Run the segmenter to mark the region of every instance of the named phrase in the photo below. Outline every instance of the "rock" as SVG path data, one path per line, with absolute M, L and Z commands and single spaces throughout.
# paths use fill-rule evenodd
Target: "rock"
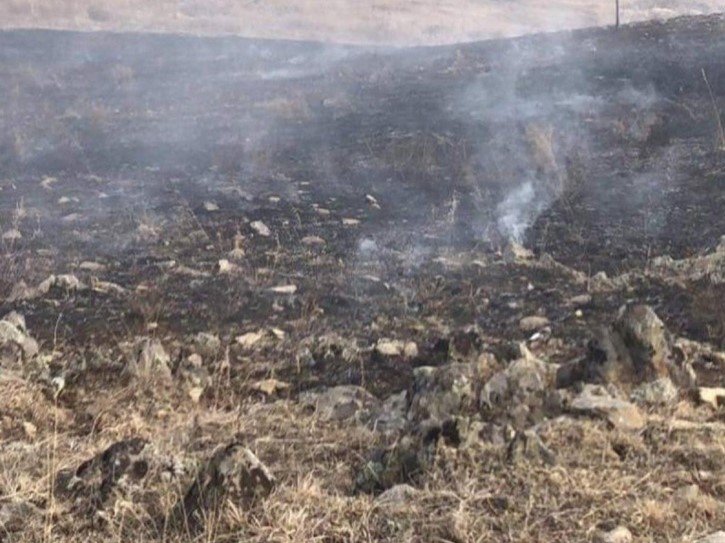
M 268 291 L 277 294 L 284 294 L 291 295 L 297 293 L 297 286 L 293 284 L 286 285 L 281 285 L 269 288 Z
M 541 316 L 530 316 L 524 318 L 520 320 L 519 325 L 522 331 L 527 332 L 534 332 L 546 327 L 550 325 L 550 322 L 548 318 Z
M 536 422 L 538 415 L 544 407 L 550 394 L 549 386 L 554 368 L 541 361 L 526 351 L 525 356 L 511 362 L 507 368 L 493 375 L 482 388 L 479 397 L 479 406 L 487 413 L 489 420 L 514 424 L 518 429 Z
M 29 300 L 41 297 L 46 295 L 54 288 L 61 289 L 66 291 L 81 290 L 87 288 L 75 275 L 69 274 L 62 275 L 51 275 L 40 283 L 35 287 L 28 287 L 24 281 L 21 281 L 14 286 L 8 299 L 9 302 Z
M 719 531 L 697 540 L 695 543 L 725 543 L 725 531 Z
M 403 354 L 405 347 L 405 343 L 399 340 L 381 339 L 375 344 L 375 351 L 380 354 L 384 356 L 394 357 L 395 356 L 400 356 Z
M 417 344 L 414 342 L 404 342 L 399 340 L 381 339 L 375 344 L 374 350 L 377 354 L 388 357 L 399 357 L 401 356 L 407 359 L 414 358 L 419 355 Z
M 319 245 L 325 245 L 326 241 L 322 238 L 318 236 L 305 236 L 300 240 L 302 244 L 310 246 Z
M 571 298 L 567 301 L 568 305 L 578 308 L 583 307 L 589 305 L 592 301 L 592 296 L 589 294 L 581 294 L 583 295 L 578 295 Z
M 669 377 L 664 377 L 649 383 L 643 383 L 633 390 L 631 398 L 634 402 L 649 406 L 660 406 L 672 404 L 678 399 L 679 393 L 677 388 Z
M 236 507 L 247 508 L 257 501 L 269 495 L 276 484 L 276 480 L 270 471 L 257 457 L 252 451 L 236 442 L 218 447 L 209 460 L 199 471 L 183 498 L 179 500 L 170 513 L 167 525 L 190 534 L 198 534 L 207 524 L 206 519 L 216 518 L 228 499 Z
M 4 503 L 0 503 L 0 533 L 5 535 L 24 531 L 33 520 L 39 516 L 39 511 L 37 507 L 28 502 L 15 500 Z
M 200 332 L 192 339 L 195 352 L 205 358 L 213 359 L 217 356 L 221 348 L 221 341 L 218 336 L 207 332 Z
M 77 468 L 62 470 L 56 474 L 54 489 L 56 496 L 60 499 L 69 499 L 82 502 L 88 509 L 97 510 L 107 505 L 115 496 L 114 491 L 124 479 L 137 480 L 143 479 L 149 471 L 149 461 L 144 455 L 149 444 L 144 438 L 132 438 L 117 442 L 95 456 L 81 463 Z
M 269 396 L 275 396 L 289 389 L 291 385 L 287 383 L 280 381 L 276 379 L 270 378 L 257 382 L 253 387 L 253 389 L 263 393 L 264 395 Z
M 718 388 L 700 387 L 697 390 L 697 395 L 700 402 L 705 403 L 711 406 L 715 409 L 718 409 L 725 404 L 725 388 L 717 387 Z
M 589 342 L 587 357 L 562 367 L 557 378 L 557 387 L 568 387 L 580 381 L 591 383 L 612 383 L 629 389 L 641 384 L 669 378 L 676 387 L 691 387 L 694 381 L 694 372 L 686 360 L 677 360 L 672 352 L 673 342 L 663 323 L 649 306 L 641 305 L 623 306 L 611 327 L 596 330 L 594 338 Z
M 409 436 L 405 436 L 392 447 L 375 451 L 370 459 L 362 468 L 355 478 L 355 488 L 356 492 L 373 493 L 381 492 L 396 485 L 414 483 L 424 470 L 427 463 L 428 452 Z
M 305 406 L 313 407 L 318 417 L 327 421 L 339 421 L 354 418 L 359 421 L 367 422 L 378 412 L 380 404 L 379 400 L 362 387 L 350 385 L 343 385 L 329 388 L 321 392 L 307 392 L 300 395 L 300 403 Z
M 401 391 L 400 393 L 394 394 L 385 399 L 374 412 L 370 419 L 369 424 L 372 430 L 384 433 L 397 433 L 402 431 L 407 427 L 408 395 L 408 391 Z
M 132 348 L 126 367 L 126 373 L 134 377 L 146 380 L 156 378 L 167 379 L 171 379 L 170 357 L 159 340 L 154 338 L 143 337 L 137 339 Z
M 695 484 L 691 484 L 680 488 L 675 492 L 674 497 L 678 502 L 692 503 L 696 501 L 700 495 L 700 490 L 699 486 Z
M 376 505 L 392 506 L 395 507 L 406 506 L 410 501 L 414 500 L 419 493 L 417 489 L 408 484 L 397 484 L 381 493 L 375 500 Z
M 219 259 L 217 265 L 217 273 L 222 274 L 232 274 L 236 272 L 240 269 L 238 265 L 232 262 L 227 259 Z
M 628 431 L 634 431 L 642 429 L 646 423 L 645 417 L 635 405 L 622 399 L 612 397 L 607 390 L 600 386 L 594 385 L 586 385 L 582 393 L 573 399 L 569 407 L 573 413 L 604 418 L 612 424 L 615 428 Z
M 253 221 L 250 225 L 253 230 L 258 234 L 263 237 L 267 237 L 271 236 L 271 231 L 267 225 L 261 221 Z
M 476 399 L 476 384 L 478 380 L 478 373 L 476 364 L 466 364 L 458 363 L 437 367 L 419 367 L 414 370 L 414 381 L 410 407 L 408 411 L 408 420 L 415 425 L 428 421 L 435 423 L 440 423 L 464 411 L 475 409 Z
M 21 350 L 22 362 L 27 362 L 36 356 L 40 350 L 37 341 L 27 334 L 26 322 L 23 316 L 15 312 L 11 312 L 5 316 L 0 321 L 0 354 L 6 349 L 15 346 Z M 0 365 L 4 365 L 3 360 L 6 356 L 0 357 Z M 13 362 L 19 362 L 19 360 L 13 360 Z
M 623 526 L 619 526 L 609 531 L 596 531 L 594 538 L 595 543 L 631 543 L 633 540 L 633 536 L 629 529 Z
M 542 462 L 548 465 L 554 465 L 556 462 L 556 456 L 543 442 L 538 434 L 532 430 L 516 432 L 507 447 L 506 456 L 508 462 L 516 464 L 526 461 Z
M 645 305 L 623 306 L 612 329 L 617 332 L 628 352 L 636 376 L 639 381 L 648 381 L 668 376 L 671 357 L 671 340 L 664 324 L 650 307 Z
M 512 264 L 529 261 L 534 258 L 534 254 L 532 251 L 513 241 L 509 241 L 503 251 L 503 259 L 506 264 Z

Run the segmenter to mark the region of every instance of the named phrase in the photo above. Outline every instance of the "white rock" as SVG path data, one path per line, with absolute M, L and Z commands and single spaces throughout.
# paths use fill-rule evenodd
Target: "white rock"
M 608 532 L 600 531 L 595 534 L 594 541 L 597 543 L 631 543 L 633 540 L 633 536 L 629 529 L 623 526 L 620 526 Z
M 264 237 L 268 237 L 271 235 L 271 231 L 265 223 L 261 221 L 253 221 L 250 225 L 252 229 L 260 235 Z
M 297 293 L 297 286 L 293 284 L 283 285 L 272 287 L 268 291 L 278 294 L 287 294 L 291 295 Z
M 696 543 L 725 543 L 725 531 L 718 531 L 696 541 Z
M 534 332 L 539 330 L 549 325 L 550 323 L 549 319 L 545 317 L 541 316 L 530 316 L 522 318 L 519 324 L 522 331 L 527 332 Z

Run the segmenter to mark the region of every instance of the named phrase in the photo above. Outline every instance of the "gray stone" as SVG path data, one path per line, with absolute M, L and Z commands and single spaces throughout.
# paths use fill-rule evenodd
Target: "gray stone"
M 649 383 L 643 383 L 632 391 L 631 399 L 637 403 L 649 406 L 659 406 L 672 404 L 678 399 L 679 393 L 677 388 L 669 377 L 664 377 Z
M 417 489 L 408 484 L 398 484 L 386 490 L 375 499 L 375 503 L 379 505 L 392 506 L 405 506 L 416 497 L 419 492 Z
M 218 336 L 207 332 L 201 332 L 194 336 L 193 343 L 195 351 L 204 358 L 214 359 L 218 354 L 221 347 L 221 341 Z
M 725 531 L 719 531 L 697 540 L 696 543 L 725 543 Z
M 633 540 L 633 536 L 629 529 L 623 526 L 619 526 L 609 531 L 599 531 L 595 533 L 594 539 L 595 543 L 631 543 Z
M 367 422 L 379 411 L 380 401 L 374 396 L 362 387 L 350 385 L 341 385 L 318 392 L 311 392 L 303 393 L 300 397 L 300 404 L 314 408 L 318 417 L 327 421 L 339 421 L 349 419 L 354 419 Z
M 534 332 L 542 329 L 550 325 L 550 322 L 548 318 L 543 316 L 530 316 L 520 319 L 519 325 L 522 331 L 527 332 Z
M 408 411 L 408 420 L 414 424 L 431 419 L 440 422 L 444 421 L 464 411 L 475 408 L 476 399 L 475 394 L 476 385 L 478 381 L 478 368 L 476 364 L 456 363 L 438 367 L 419 367 L 414 372 L 414 382 L 410 407 Z
M 622 399 L 613 397 L 604 387 L 593 385 L 586 385 L 582 393 L 577 396 L 569 406 L 572 413 L 603 418 L 610 422 L 615 428 L 633 431 L 642 429 L 646 423 L 645 417 L 635 405 Z

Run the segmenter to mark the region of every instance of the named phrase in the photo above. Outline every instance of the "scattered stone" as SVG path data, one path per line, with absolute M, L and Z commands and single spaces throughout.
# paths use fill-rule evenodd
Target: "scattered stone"
M 550 325 L 550 322 L 548 318 L 541 316 L 530 316 L 522 319 L 519 323 L 521 330 L 525 332 L 535 332 L 544 328 Z
M 249 349 L 253 347 L 259 343 L 264 337 L 266 333 L 262 330 L 258 330 L 260 331 L 246 333 L 237 337 L 235 341 L 240 345 L 245 348 Z
M 211 201 L 205 201 L 203 204 L 205 211 L 210 212 L 214 212 L 220 210 L 219 206 L 215 203 Z
M 414 380 L 411 403 L 408 412 L 408 420 L 417 426 L 424 423 L 428 426 L 439 426 L 462 412 L 475 410 L 476 404 L 476 385 L 479 381 L 478 376 L 478 367 L 474 364 L 455 363 L 437 367 L 419 367 L 414 370 Z
M 680 488 L 675 492 L 674 497 L 677 501 L 688 503 L 693 503 L 697 500 L 700 495 L 700 490 L 699 486 L 695 484 L 691 484 Z
M 725 543 L 725 531 L 719 531 L 698 540 L 694 543 Z
M 26 322 L 23 316 L 15 312 L 11 312 L 5 316 L 0 321 L 0 356 L 0 365 L 4 366 L 6 356 L 6 349 L 10 349 L 14 346 L 20 349 L 22 360 L 14 359 L 13 362 L 27 362 L 36 356 L 40 350 L 37 341 L 27 334 Z
M 598 531 L 595 533 L 594 540 L 595 543 L 631 543 L 633 540 L 633 536 L 629 529 L 623 526 L 619 526 L 609 531 Z
M 408 484 L 396 484 L 379 495 L 375 500 L 376 505 L 399 507 L 407 505 L 407 504 L 415 499 L 419 492 L 416 488 Z
M 270 471 L 251 450 L 236 442 L 218 447 L 209 460 L 199 471 L 183 498 L 173 507 L 168 520 L 169 526 L 190 534 L 197 534 L 207 526 L 207 519 L 216 518 L 220 511 L 228 501 L 238 507 L 247 508 L 257 501 L 269 495 L 276 484 L 275 478 Z
M 102 273 L 107 270 L 107 266 L 101 263 L 90 261 L 84 261 L 79 265 L 79 269 L 85 271 L 96 273 Z
M 532 251 L 513 241 L 509 241 L 503 251 L 503 259 L 506 264 L 514 264 L 533 260 L 534 254 Z
M 407 421 L 406 417 L 408 409 L 408 394 L 406 390 L 390 396 L 384 400 L 371 419 L 370 425 L 373 430 L 383 433 L 392 433 L 399 432 L 405 429 L 407 425 Z
M 711 406 L 715 409 L 719 409 L 723 405 L 725 405 L 725 388 L 717 387 L 718 388 L 700 387 L 697 390 L 697 395 L 700 402 L 705 403 Z
M 261 221 L 253 221 L 250 225 L 253 230 L 258 234 L 263 237 L 267 237 L 271 236 L 271 231 L 265 223 Z
M 22 239 L 22 235 L 20 231 L 16 229 L 10 229 L 2 234 L 2 240 L 5 241 L 16 241 Z
M 679 398 L 679 393 L 677 388 L 669 377 L 664 377 L 651 382 L 642 384 L 633 390 L 631 398 L 634 402 L 649 406 L 658 406 L 669 405 L 675 402 Z
M 14 286 L 8 299 L 8 302 L 31 300 L 37 298 L 47 295 L 54 287 L 66 291 L 81 290 L 86 288 L 77 277 L 71 274 L 57 275 L 50 276 L 35 287 L 28 287 L 26 283 L 22 280 Z
M 583 307 L 589 305 L 592 301 L 592 296 L 589 294 L 583 294 L 581 295 L 575 296 L 569 299 L 567 303 L 571 306 L 576 307 Z
M 418 348 L 416 342 L 404 342 L 399 340 L 381 339 L 376 344 L 374 349 L 379 355 L 390 357 L 402 356 L 409 359 L 418 356 Z
M 637 407 L 633 404 L 624 400 L 614 397 L 603 387 L 595 385 L 585 385 L 583 392 L 572 401 L 569 407 L 572 412 L 606 419 L 615 428 L 627 431 L 635 431 L 640 430 L 646 425 L 646 419 Z
M 358 219 L 350 218 L 343 218 L 341 222 L 342 222 L 343 226 L 357 226 L 361 223 Z
M 297 293 L 297 286 L 293 284 L 287 285 L 282 285 L 269 288 L 269 291 L 276 294 L 284 294 L 291 295 Z
M 329 388 L 321 392 L 306 392 L 300 395 L 300 402 L 303 406 L 312 407 L 319 418 L 326 421 L 339 421 L 349 419 L 354 419 L 367 422 L 373 418 L 378 411 L 381 402 L 365 389 L 361 387 L 352 385 L 341 385 Z
M 306 236 L 301 239 L 301 243 L 305 245 L 311 246 L 316 245 L 325 245 L 326 241 L 322 238 L 318 236 Z
M 236 272 L 239 270 L 239 266 L 233 263 L 227 259 L 219 259 L 217 266 L 217 273 L 222 274 L 231 274 Z
M 270 378 L 258 382 L 253 385 L 253 389 L 263 393 L 267 396 L 274 396 L 289 389 L 291 385 L 287 383 L 280 381 L 276 379 Z
M 213 358 L 217 356 L 221 348 L 221 340 L 217 335 L 206 332 L 199 332 L 193 339 L 193 345 L 195 352 L 205 358 Z

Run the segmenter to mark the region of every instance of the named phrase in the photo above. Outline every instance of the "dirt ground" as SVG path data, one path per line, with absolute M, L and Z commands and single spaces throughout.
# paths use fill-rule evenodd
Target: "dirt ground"
M 366 44 L 429 45 L 472 41 L 537 32 L 614 24 L 614 2 L 597 0 L 418 0 L 413 2 L 397 0 L 299 0 L 292 2 L 288 0 L 161 0 L 150 2 L 143 0 L 4 0 L 0 5 L 0 28 L 44 28 L 78 30 L 177 32 L 208 35 L 233 34 L 249 37 L 325 41 Z M 723 11 L 725 4 L 720 0 L 621 0 L 621 19 L 626 23 L 684 15 L 696 15 Z
M 0 540 L 20 542 L 165 541 L 422 541 L 429 542 L 695 541 L 725 526 L 725 390 L 725 132 L 725 17 L 717 15 L 429 48 L 388 48 L 222 37 L 28 30 L 0 32 Z

